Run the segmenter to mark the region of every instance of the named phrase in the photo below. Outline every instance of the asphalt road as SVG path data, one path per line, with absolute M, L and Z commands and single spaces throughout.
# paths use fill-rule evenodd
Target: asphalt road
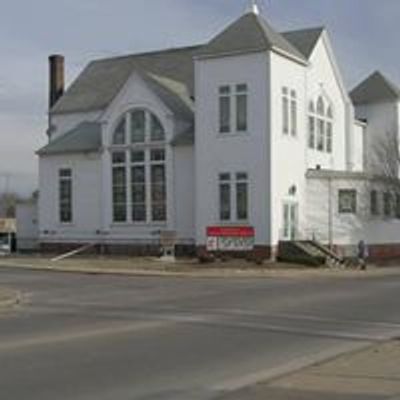
M 295 279 L 205 279 L 124 277 L 24 271 L 0 268 L 0 285 L 21 290 L 25 301 L 19 309 L 0 314 L 0 398 L 10 400 L 167 400 L 246 399 L 239 394 L 243 387 L 316 361 L 378 341 L 400 336 L 400 277 L 330 279 L 320 278 Z M 294 398 L 305 398 L 298 394 Z

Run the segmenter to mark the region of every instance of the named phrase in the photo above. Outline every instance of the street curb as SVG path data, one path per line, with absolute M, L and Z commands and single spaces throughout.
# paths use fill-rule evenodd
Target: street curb
M 281 277 L 277 274 L 268 274 L 268 272 L 233 270 L 227 269 L 226 273 L 222 272 L 185 272 L 140 270 L 112 269 L 80 268 L 53 266 L 39 266 L 27 264 L 22 264 L 4 263 L 0 262 L 0 268 L 12 268 L 25 270 L 49 272 L 60 273 L 70 273 L 88 275 L 104 275 L 127 276 L 147 277 L 184 278 L 214 278 L 218 279 L 229 278 L 270 278 Z
M 35 271 L 69 273 L 88 275 L 104 275 L 125 276 L 148 277 L 181 278 L 194 278 L 217 279 L 234 278 L 241 279 L 245 278 L 284 279 L 311 279 L 325 278 L 336 279 L 359 278 L 363 279 L 367 278 L 391 276 L 400 276 L 400 270 L 379 271 L 379 269 L 367 271 L 337 270 L 283 270 L 271 269 L 259 270 L 231 269 L 227 268 L 225 269 L 202 271 L 200 266 L 198 271 L 185 271 L 181 272 L 177 271 L 148 270 L 134 269 L 110 269 L 85 267 L 85 268 L 50 265 L 37 265 L 0 261 L 0 268 L 11 268 Z

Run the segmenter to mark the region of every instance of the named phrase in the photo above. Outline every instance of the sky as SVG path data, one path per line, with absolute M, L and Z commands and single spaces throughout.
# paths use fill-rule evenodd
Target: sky
M 90 60 L 100 58 L 158 49 L 205 43 L 244 12 L 249 0 L 11 0 L 1 0 L 0 26 L 0 191 L 9 190 L 28 195 L 37 188 L 37 158 L 34 152 L 46 143 L 48 91 L 48 55 L 53 54 L 63 54 L 66 58 L 67 84 L 71 82 Z M 260 0 L 263 16 L 279 31 L 323 25 L 327 28 L 345 81 L 349 89 L 372 72 L 379 69 L 395 82 L 400 83 L 400 53 L 398 49 L 400 6 L 400 0 Z

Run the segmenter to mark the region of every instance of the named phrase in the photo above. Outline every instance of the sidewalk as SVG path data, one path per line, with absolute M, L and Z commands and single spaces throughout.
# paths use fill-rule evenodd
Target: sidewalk
M 305 369 L 294 374 L 248 388 L 231 395 L 228 394 L 220 400 L 262 400 L 266 399 L 275 400 L 348 400 L 358 399 L 363 400 L 372 399 L 377 400 L 381 399 L 390 400 L 400 399 L 400 341 L 394 341 L 388 343 L 377 345 L 361 351 L 344 355 L 330 361 Z
M 52 261 L 50 256 L 14 256 L 0 259 L 0 267 L 14 267 L 38 270 L 47 270 L 63 272 L 73 272 L 91 274 L 120 274 L 127 275 L 148 276 L 216 278 L 234 277 L 243 278 L 248 277 L 275 278 L 300 278 L 323 277 L 336 277 L 340 278 L 357 277 L 361 278 L 375 276 L 400 276 L 400 267 L 378 268 L 372 267 L 366 272 L 355 270 L 339 268 L 313 268 L 291 264 L 275 263 L 266 263 L 260 266 L 244 260 L 233 260 L 208 264 L 200 264 L 195 260 L 185 259 L 174 262 L 164 262 L 154 258 L 103 257 L 97 256 L 75 257 L 58 261 Z

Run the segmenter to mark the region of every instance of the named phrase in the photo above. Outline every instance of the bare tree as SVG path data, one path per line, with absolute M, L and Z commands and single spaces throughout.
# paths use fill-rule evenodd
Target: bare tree
M 18 195 L 14 193 L 3 193 L 1 194 L 0 195 L 0 218 L 15 218 L 16 206 L 17 203 L 19 199 Z
M 374 174 L 397 181 L 399 180 L 400 160 L 400 146 L 399 139 L 398 135 L 392 132 L 386 132 L 386 134 L 375 142 L 373 149 L 373 167 L 375 171 Z

